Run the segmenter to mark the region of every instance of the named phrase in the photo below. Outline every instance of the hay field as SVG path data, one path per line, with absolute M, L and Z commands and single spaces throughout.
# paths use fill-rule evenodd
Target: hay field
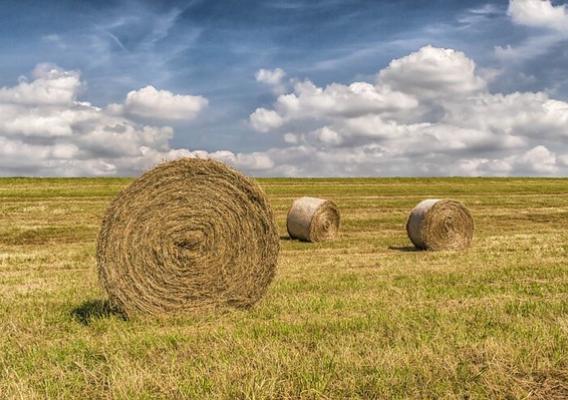
M 130 181 L 123 179 L 4 179 L 0 181 L 0 398 L 12 399 L 156 399 L 260 399 L 487 398 L 568 399 L 568 180 L 518 179 L 429 179 L 261 180 L 277 214 L 282 246 L 278 275 L 264 299 L 252 311 L 228 311 L 159 320 L 139 317 L 126 321 L 108 311 L 96 276 L 95 243 L 100 221 L 111 198 Z M 473 247 L 467 252 L 414 252 L 403 228 L 408 211 L 425 197 L 451 197 L 465 202 L 477 222 Z M 286 240 L 285 215 L 292 200 L 305 194 L 335 200 L 342 212 L 342 237 L 337 241 L 312 244 Z

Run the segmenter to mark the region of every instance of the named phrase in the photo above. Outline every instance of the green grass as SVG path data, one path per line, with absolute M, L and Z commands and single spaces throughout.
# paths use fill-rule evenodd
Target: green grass
M 283 240 L 278 275 L 264 299 L 250 311 L 232 310 L 162 319 L 140 317 L 127 321 L 109 311 L 96 277 L 95 244 L 100 221 L 111 198 L 130 181 L 121 179 L 0 179 L 0 399 L 156 399 L 196 398 L 227 399 L 374 399 L 439 398 L 568 399 L 568 179 L 261 179 L 277 214 L 280 234 L 285 237 L 285 216 L 292 199 L 305 194 L 334 199 L 343 213 L 342 237 L 337 241 L 317 244 Z M 473 248 L 465 252 L 413 252 L 403 227 L 408 211 L 425 197 L 451 197 L 465 202 L 475 216 L 476 232 Z

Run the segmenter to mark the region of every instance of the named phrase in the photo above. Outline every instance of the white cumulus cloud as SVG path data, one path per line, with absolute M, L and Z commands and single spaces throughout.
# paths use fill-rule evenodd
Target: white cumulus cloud
M 553 99 L 541 92 L 491 93 L 473 61 L 460 51 L 427 46 L 414 53 L 393 61 L 378 73 L 376 82 L 354 82 L 347 85 L 334 83 L 321 88 L 308 81 L 297 83 L 291 93 L 278 96 L 272 108 L 260 108 L 250 115 L 251 126 L 260 131 L 280 135 L 286 145 L 265 152 L 274 163 L 271 173 L 289 175 L 525 175 L 551 175 L 568 172 L 564 161 L 568 151 L 568 103 Z
M 549 0 L 510 0 L 507 14 L 513 23 L 522 26 L 531 27 L 541 31 L 532 35 L 522 43 L 516 46 L 507 45 L 495 47 L 495 56 L 502 61 L 512 63 L 516 63 L 543 56 L 549 52 L 551 48 L 560 44 L 568 39 L 568 5 L 565 4 L 555 5 Z
M 263 132 L 267 132 L 272 129 L 277 128 L 283 124 L 283 118 L 275 111 L 262 108 L 258 108 L 251 114 L 250 119 L 251 124 L 256 131 Z
M 286 76 L 286 72 L 281 68 L 277 68 L 272 70 L 268 69 L 261 69 L 256 72 L 255 77 L 256 81 L 262 83 L 271 87 L 275 94 L 282 94 L 286 90 L 286 86 L 284 80 Z
M 158 90 L 152 86 L 147 86 L 138 90 L 129 92 L 126 97 L 124 106 L 124 110 L 128 113 L 143 117 L 165 120 L 191 120 L 208 105 L 208 100 L 201 96 L 185 95 L 178 95 L 166 90 Z
M 558 30 L 562 32 L 568 33 L 568 6 L 564 4 L 554 6 L 550 0 L 510 0 L 509 4 L 508 13 L 511 17 L 513 22 L 521 25 Z
M 34 70 L 31 81 L 23 77 L 16 86 L 0 88 L 0 175 L 80 176 L 85 175 L 135 175 L 159 162 L 182 157 L 205 157 L 223 160 L 237 167 L 253 170 L 272 168 L 272 161 L 264 154 L 235 154 L 229 151 L 207 152 L 171 148 L 170 143 L 175 131 L 170 126 L 156 126 L 138 122 L 133 116 L 138 115 L 160 119 L 172 119 L 194 117 L 208 101 L 204 98 L 193 96 L 182 96 L 148 87 L 129 93 L 124 105 L 113 104 L 102 108 L 77 100 L 84 85 L 77 71 L 66 71 L 49 64 L 41 64 Z
M 9 88 L 4 87 L 0 89 L 0 102 L 10 104 L 31 105 L 35 104 L 48 105 L 60 105 L 71 104 L 75 99 L 81 85 L 79 72 L 73 71 L 64 71 L 53 65 L 47 64 L 40 64 L 34 69 L 33 74 L 34 80 L 30 82 L 23 76 L 17 86 Z
M 402 58 L 393 60 L 388 67 L 379 73 L 379 81 L 381 85 L 385 85 L 403 93 L 410 93 L 414 96 L 421 99 L 445 99 L 456 96 L 462 97 L 479 93 L 485 89 L 485 81 L 475 74 L 475 63 L 466 57 L 464 53 L 449 49 L 443 49 L 426 46 L 419 51 Z
M 354 117 L 376 112 L 383 112 L 391 114 L 403 112 L 416 108 L 418 103 L 415 98 L 393 90 L 386 86 L 379 87 L 363 82 L 356 82 L 349 85 L 345 85 L 334 83 L 324 88 L 319 88 L 310 81 L 296 83 L 293 93 L 279 96 L 272 111 L 264 108 L 258 108 L 250 117 L 251 125 L 258 131 L 265 132 L 283 125 L 288 122 L 311 119 L 315 117 Z
M 273 70 L 265 69 L 259 69 L 255 75 L 256 81 L 264 83 L 271 85 L 276 85 L 281 83 L 286 74 L 284 70 L 280 68 L 277 68 Z

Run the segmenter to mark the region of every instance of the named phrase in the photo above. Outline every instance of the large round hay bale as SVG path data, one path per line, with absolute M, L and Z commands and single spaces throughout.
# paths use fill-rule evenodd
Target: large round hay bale
M 100 280 L 112 303 L 128 315 L 137 312 L 156 314 L 167 314 L 220 305 L 243 307 L 250 306 L 262 297 L 275 274 L 279 244 L 279 238 L 272 210 L 264 193 L 254 181 L 219 162 L 199 159 L 182 159 L 159 165 L 135 181 L 118 195 L 109 208 L 103 221 L 98 241 L 97 256 Z
M 470 213 L 462 203 L 452 200 L 427 199 L 419 203 L 411 212 L 406 225 L 408 235 L 413 244 L 419 249 L 436 250 L 457 250 L 469 247 L 473 237 L 474 227 L 474 222 Z
M 310 197 L 304 197 L 295 199 L 287 215 L 287 229 L 290 237 L 311 242 L 315 242 L 334 239 L 339 234 L 340 220 L 340 214 L 336 205 L 331 201 L 323 199 Z

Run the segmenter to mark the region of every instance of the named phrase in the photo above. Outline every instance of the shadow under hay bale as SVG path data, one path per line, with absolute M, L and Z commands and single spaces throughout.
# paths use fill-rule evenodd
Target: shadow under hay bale
M 71 311 L 71 315 L 84 325 L 89 325 L 94 319 L 107 318 L 113 316 L 118 317 L 125 320 L 127 316 L 114 306 L 107 300 L 92 300 L 85 302 L 78 307 Z
M 474 228 L 474 222 L 470 213 L 462 203 L 452 200 L 427 199 L 419 203 L 410 213 L 406 226 L 408 235 L 413 244 L 419 249 L 430 250 L 461 250 L 469 247 L 473 238 Z
M 303 197 L 295 199 L 287 215 L 287 229 L 291 238 L 312 242 L 322 241 L 335 239 L 339 235 L 340 221 L 340 213 L 338 208 L 333 202 L 328 200 L 310 197 Z
M 226 306 L 246 308 L 257 302 L 265 293 L 275 274 L 280 243 L 274 216 L 266 195 L 255 181 L 215 160 L 182 159 L 159 165 L 135 181 L 117 196 L 109 208 L 103 221 L 97 247 L 97 258 L 100 280 L 112 303 L 128 315 L 139 312 L 157 315 L 172 314 Z
M 413 246 L 388 246 L 389 250 L 392 250 L 402 252 L 417 252 L 421 250 Z

